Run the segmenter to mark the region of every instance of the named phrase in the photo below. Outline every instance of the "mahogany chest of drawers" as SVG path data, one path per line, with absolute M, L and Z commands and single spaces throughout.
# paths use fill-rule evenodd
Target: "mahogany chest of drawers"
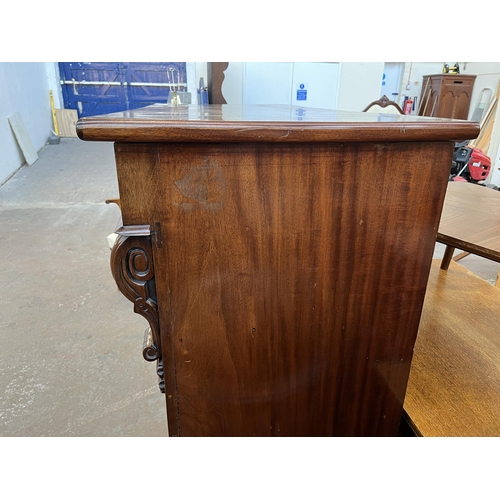
M 396 436 L 455 142 L 477 136 L 478 124 L 411 116 L 381 115 L 277 106 L 180 106 L 154 105 L 138 110 L 81 119 L 76 128 L 82 140 L 114 141 L 122 220 L 112 257 L 112 271 L 120 289 L 149 323 L 142 353 L 146 359 L 156 361 L 160 385 L 165 395 L 170 436 Z

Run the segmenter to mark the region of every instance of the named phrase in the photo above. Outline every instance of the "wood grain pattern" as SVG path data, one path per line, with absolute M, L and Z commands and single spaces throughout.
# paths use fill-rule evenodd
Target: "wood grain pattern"
M 423 77 L 422 88 L 429 87 L 429 91 L 425 94 L 426 101 L 423 107 L 423 115 L 456 119 L 463 120 L 467 120 L 474 83 L 476 76 L 472 75 L 441 74 L 427 75 Z
M 495 190 L 469 183 L 449 182 L 447 188 L 444 206 L 437 237 L 437 241 L 455 248 L 496 261 L 500 263 L 500 192 Z
M 76 130 L 76 124 L 78 120 L 78 112 L 73 109 L 56 109 L 55 111 L 59 132 L 59 137 L 77 137 Z
M 413 350 L 455 141 L 477 137 L 478 123 L 409 116 L 343 112 L 284 106 L 157 106 L 78 121 L 78 135 L 85 140 L 114 140 L 124 236 L 150 230 L 170 436 L 397 436 Z
M 425 436 L 500 436 L 500 289 L 492 286 L 452 261 L 448 271 L 439 270 L 439 263 L 436 259 L 433 264 L 429 280 L 404 406 L 405 412 L 419 434 Z
M 160 195 L 159 187 L 160 171 L 160 163 L 158 147 L 154 145 L 128 144 L 115 143 L 115 158 L 118 166 L 117 175 L 120 192 L 120 206 L 123 224 L 127 226 L 139 225 L 147 225 L 154 226 L 155 221 L 150 220 L 151 214 L 158 209 L 157 201 Z M 134 177 L 131 181 L 131 172 Z M 122 179 L 123 175 L 127 178 Z
M 171 106 L 159 104 L 135 110 L 95 117 L 85 117 L 77 123 L 77 135 L 84 140 L 129 142 L 189 142 L 193 141 L 208 142 L 327 142 L 420 141 L 450 140 L 455 141 L 475 138 L 480 131 L 477 123 L 459 120 L 437 119 L 408 115 L 373 114 L 284 106 L 237 106 L 225 105 L 195 106 Z
M 165 370 L 172 372 L 165 378 L 170 435 L 195 436 L 396 436 L 409 369 L 444 193 L 453 143 L 437 142 L 423 145 L 418 143 L 304 144 L 116 144 L 123 225 L 161 221 L 163 248 L 153 248 Z

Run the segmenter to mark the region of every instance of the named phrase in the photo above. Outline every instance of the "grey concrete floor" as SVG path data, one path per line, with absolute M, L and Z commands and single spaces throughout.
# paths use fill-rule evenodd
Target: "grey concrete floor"
M 39 160 L 30 167 L 24 167 L 0 188 L 0 281 L 4 288 L 0 301 L 0 436 L 167 436 L 164 396 L 159 392 L 154 364 L 144 361 L 141 354 L 144 329 L 148 326 L 145 319 L 133 313 L 133 306 L 118 290 L 110 273 L 107 237 L 115 228 L 119 217 L 119 207 L 104 204 L 106 199 L 118 196 L 112 143 L 85 143 L 77 139 L 62 139 L 58 145 L 47 145 L 39 154 Z M 499 265 L 476 256 L 470 256 L 459 262 L 476 274 L 494 284 Z M 443 255 L 443 245 L 436 245 L 435 258 Z
M 500 268 L 500 264 L 478 256 L 470 254 L 464 258 L 459 260 L 458 263 L 466 268 L 470 271 L 488 282 L 492 285 L 495 285 L 498 274 Z M 437 243 L 435 248 L 434 257 L 441 259 L 444 254 L 445 245 Z M 460 250 L 454 250 L 454 258 L 463 252 Z
M 117 206 L 104 204 L 106 199 L 118 196 L 112 143 L 89 143 L 74 139 L 62 139 L 58 145 L 48 145 L 39 152 L 39 159 L 30 167 L 24 167 L 0 188 L 0 281 L 4 288 L 0 300 L 0 436 L 167 436 L 164 397 L 158 389 L 154 363 L 148 363 L 142 357 L 143 332 L 148 325 L 145 319 L 133 313 L 133 306 L 118 290 L 110 273 L 107 235 L 114 231 L 120 214 Z

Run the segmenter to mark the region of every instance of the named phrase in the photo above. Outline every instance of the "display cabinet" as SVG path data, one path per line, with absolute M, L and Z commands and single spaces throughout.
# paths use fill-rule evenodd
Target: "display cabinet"
M 476 76 L 472 75 L 448 74 L 424 75 L 422 86 L 421 103 L 419 107 L 419 114 L 423 116 L 428 116 L 467 120 L 469 111 L 474 83 Z

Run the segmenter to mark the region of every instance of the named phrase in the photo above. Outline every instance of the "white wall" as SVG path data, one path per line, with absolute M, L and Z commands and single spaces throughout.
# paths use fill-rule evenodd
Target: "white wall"
M 361 111 L 370 103 L 375 100 L 379 99 L 384 66 L 383 62 L 378 63 L 364 62 L 355 63 L 345 62 L 340 64 L 340 74 L 338 94 L 338 109 L 349 111 Z M 222 86 L 222 92 L 228 104 L 242 104 L 244 100 L 244 63 L 240 62 L 230 62 L 226 71 L 224 80 Z
M 412 63 L 405 63 L 404 65 L 399 94 L 398 104 L 402 107 L 404 101 L 404 97 L 408 96 L 412 97 L 417 96 L 417 104 L 416 109 L 412 114 L 417 115 L 420 102 L 421 95 L 423 91 L 422 88 L 423 76 L 441 73 L 443 68 L 443 62 L 414 62 Z
M 384 62 L 342 62 L 340 72 L 340 84 L 338 102 L 338 109 L 346 111 L 362 111 L 372 102 L 379 99 L 384 69 Z
M 47 76 L 47 81 L 49 90 L 52 90 L 54 99 L 54 107 L 57 109 L 63 109 L 64 105 L 61 86 L 60 82 L 60 78 L 59 67 L 57 62 L 49 62 L 45 64 Z
M 292 98 L 292 82 L 295 64 L 292 62 L 245 62 L 243 76 L 243 103 L 246 105 L 260 104 L 281 105 L 290 105 Z
M 196 78 L 196 84 L 195 88 L 198 89 L 200 80 L 200 78 L 204 78 L 204 86 L 207 87 L 208 85 L 208 74 L 207 63 L 205 62 L 194 62 L 195 66 Z M 193 92 L 193 90 L 190 91 Z
M 243 102 L 243 94 L 244 62 L 229 62 L 228 67 L 224 73 L 224 79 L 222 83 L 222 94 L 228 104 L 241 105 Z
M 51 133 L 52 123 L 47 72 L 45 63 L 11 63 L 0 63 L 0 178 L 0 184 L 6 181 L 25 161 L 8 121 L 9 116 L 16 111 L 20 113 L 32 142 L 35 150 L 39 151 L 45 144 Z
M 198 96 L 197 91 L 199 82 L 199 78 L 197 78 L 197 64 L 193 62 L 187 62 L 186 65 L 187 91 L 191 93 L 191 104 L 198 104 Z
M 476 75 L 471 101 L 471 105 L 469 115 L 469 119 L 471 119 L 480 94 L 483 88 L 491 88 L 493 96 L 500 79 L 500 63 L 483 63 L 467 62 L 465 63 L 459 63 L 461 68 L 461 73 L 465 74 Z

